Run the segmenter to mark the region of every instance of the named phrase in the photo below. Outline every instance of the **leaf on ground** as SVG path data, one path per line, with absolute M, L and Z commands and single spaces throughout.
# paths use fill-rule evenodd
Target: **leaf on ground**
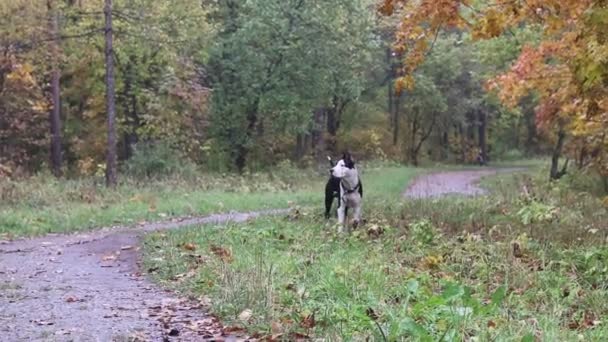
M 185 243 L 183 246 L 184 249 L 192 251 L 196 250 L 196 248 L 197 248 L 195 244 L 191 243 Z
M 210 248 L 213 253 L 217 256 L 221 258 L 224 262 L 230 263 L 233 260 L 231 251 L 225 248 L 218 246 L 212 245 Z
M 124 245 L 126 246 L 121 246 L 121 248 L 119 249 L 124 250 L 130 250 L 134 248 L 133 246 L 129 245 Z
M 54 322 L 52 322 L 44 320 L 34 320 L 33 322 L 38 325 L 46 326 L 53 325 L 54 325 Z
M 102 260 L 105 261 L 113 261 L 117 259 L 117 255 L 113 254 L 109 254 L 111 255 L 106 255 L 102 257 Z
M 384 228 L 376 224 L 372 224 L 367 230 L 367 235 L 371 238 L 377 238 L 384 233 Z
M 233 326 L 229 327 L 225 327 L 223 330 L 223 333 L 226 334 L 243 334 L 245 333 L 245 329 L 241 327 Z
M 281 323 L 281 322 L 276 321 L 272 321 L 271 324 L 271 332 L 274 334 L 278 334 L 282 333 L 284 329 L 282 324 Z
M 370 307 L 369 306 L 366 310 L 366 315 L 371 319 L 375 321 L 376 320 L 379 318 L 378 314 Z
M 519 258 L 523 257 L 523 252 L 521 246 L 519 242 L 515 241 L 512 245 L 513 249 L 513 256 L 517 258 Z
M 247 322 L 252 317 L 253 311 L 250 309 L 245 309 L 240 313 L 238 317 L 240 321 Z
M 303 318 L 300 324 L 303 328 L 310 329 L 314 328 L 316 326 L 315 315 L 314 313 L 311 314 L 303 316 Z
M 135 195 L 128 200 L 131 202 L 142 202 L 144 199 L 142 195 L 141 194 L 137 194 Z
M 75 296 L 69 296 L 65 298 L 65 300 L 67 303 L 71 303 L 79 301 Z

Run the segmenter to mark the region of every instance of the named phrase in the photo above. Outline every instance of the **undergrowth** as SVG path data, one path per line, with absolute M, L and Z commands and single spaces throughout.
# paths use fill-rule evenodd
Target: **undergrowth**
M 124 177 L 116 189 L 106 189 L 100 176 L 78 179 L 56 179 L 47 174 L 42 174 L 22 180 L 0 179 L 0 240 L 21 236 L 30 236 L 90 229 L 108 226 L 137 224 L 146 221 L 157 221 L 176 216 L 201 215 L 232 211 L 244 211 L 273 208 L 286 208 L 292 206 L 305 206 L 320 203 L 324 195 L 323 191 L 328 175 L 327 170 L 298 169 L 288 163 L 272 171 L 239 175 L 232 174 L 194 173 L 135 178 Z M 396 166 L 368 167 L 361 164 L 362 172 L 373 187 L 392 196 L 397 196 L 417 170 Z M 377 178 L 380 174 L 390 176 L 391 181 L 387 182 Z
M 492 195 L 475 198 L 450 197 L 430 200 L 407 200 L 399 204 L 379 195 L 373 200 L 366 201 L 366 224 L 349 236 L 338 235 L 334 226 L 321 219 L 316 211 L 295 210 L 287 217 L 261 219 L 244 224 L 221 227 L 199 227 L 149 235 L 145 243 L 145 267 L 159 282 L 209 303 L 213 312 L 221 316 L 234 329 L 245 329 L 255 336 L 279 340 L 292 340 L 303 337 L 324 338 L 328 340 L 513 341 L 604 341 L 608 335 L 608 326 L 604 320 L 608 312 L 608 250 L 606 246 L 608 213 L 600 198 L 574 191 L 565 184 L 545 184 L 543 174 L 502 175 L 486 184 L 493 189 Z

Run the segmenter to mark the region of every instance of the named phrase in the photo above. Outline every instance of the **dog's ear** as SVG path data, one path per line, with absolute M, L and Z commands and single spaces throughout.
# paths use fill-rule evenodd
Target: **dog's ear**
M 351 169 L 354 168 L 355 161 L 354 160 L 352 156 L 349 152 L 345 152 L 343 155 L 343 159 L 346 167 Z

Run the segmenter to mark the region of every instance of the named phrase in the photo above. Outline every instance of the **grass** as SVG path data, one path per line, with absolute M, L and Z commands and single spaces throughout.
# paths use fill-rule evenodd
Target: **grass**
M 439 199 L 396 202 L 382 192 L 398 194 L 389 176 L 366 177 L 369 192 L 379 188 L 366 202 L 367 224 L 349 236 L 338 235 L 335 228 L 327 224 L 316 211 L 299 210 L 284 218 L 262 218 L 245 224 L 202 228 L 198 227 L 148 235 L 144 244 L 145 267 L 157 281 L 194 297 L 209 301 L 213 312 L 221 316 L 228 325 L 244 328 L 256 335 L 288 340 L 303 336 L 330 340 L 515 341 L 604 341 L 608 336 L 608 324 L 603 320 L 608 314 L 608 250 L 606 246 L 608 213 L 601 200 L 587 193 L 575 191 L 563 184 L 545 184 L 545 170 L 501 176 L 483 183 L 493 189 L 493 195 L 471 199 L 455 196 Z
M 143 181 L 124 179 L 117 189 L 111 190 L 106 189 L 100 179 L 57 180 L 48 175 L 42 175 L 24 180 L 0 180 L 0 239 L 24 236 L 36 236 L 51 233 L 63 233 L 116 225 L 129 225 L 144 221 L 157 221 L 175 216 L 198 215 L 231 211 L 244 211 L 295 206 L 306 206 L 321 203 L 327 173 L 284 167 L 272 173 L 260 173 L 241 176 L 227 175 L 199 174 L 194 177 L 183 178 L 177 177 Z M 398 194 L 411 176 L 415 174 L 416 170 L 395 166 L 373 168 L 362 165 L 365 180 L 374 188 L 392 195 Z M 391 182 L 378 181 L 378 175 L 391 177 Z

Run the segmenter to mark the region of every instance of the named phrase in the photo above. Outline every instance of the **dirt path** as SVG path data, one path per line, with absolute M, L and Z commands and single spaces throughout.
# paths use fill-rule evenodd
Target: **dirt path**
M 133 228 L 121 227 L 71 235 L 61 235 L 9 242 L 0 242 L 0 341 L 125 341 L 131 338 L 155 341 L 168 341 L 243 340 L 238 337 L 224 335 L 223 326 L 215 317 L 208 315 L 199 303 L 175 297 L 174 293 L 164 291 L 153 285 L 142 272 L 139 265 L 139 243 L 143 234 L 150 231 L 171 229 L 197 224 L 240 222 L 262 215 L 283 214 L 288 210 L 272 210 L 258 212 L 225 214 L 143 225 Z M 405 191 L 404 196 L 414 198 L 439 196 L 450 193 L 473 195 L 485 192 L 475 184 L 483 177 L 500 172 L 511 172 L 516 169 L 444 172 L 421 176 Z
M 199 303 L 180 298 L 155 286 L 141 273 L 139 265 L 139 241 L 143 234 L 150 231 L 176 228 L 196 224 L 240 222 L 262 215 L 281 214 L 287 210 L 272 210 L 250 213 L 235 213 L 142 225 L 134 228 L 122 227 L 72 235 L 62 235 L 10 242 L 0 242 L 0 341 L 124 341 L 135 338 L 142 340 L 158 341 L 169 340 L 173 341 L 242 340 L 224 333 L 223 328 L 216 318 L 206 314 Z
M 520 168 L 504 168 L 500 169 L 486 169 L 440 172 L 420 176 L 408 187 L 404 193 L 404 197 L 411 198 L 420 198 L 439 197 L 451 194 L 470 196 L 478 195 L 486 193 L 485 189 L 481 188 L 478 184 L 483 177 L 500 173 L 509 173 L 525 170 Z

